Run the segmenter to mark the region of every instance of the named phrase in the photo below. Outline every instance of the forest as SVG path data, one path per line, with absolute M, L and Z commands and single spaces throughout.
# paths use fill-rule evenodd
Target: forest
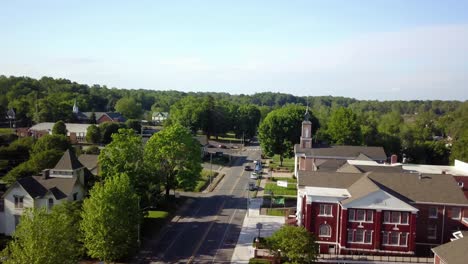
M 49 77 L 35 79 L 26 77 L 0 76 L 0 112 L 6 114 L 0 116 L 0 127 L 9 127 L 6 113 L 10 109 L 14 109 L 16 116 L 15 127 L 27 127 L 40 122 L 56 122 L 60 120 L 67 122 L 74 122 L 74 116 L 71 110 L 75 100 L 81 112 L 118 111 L 129 119 L 142 119 L 151 120 L 151 114 L 155 111 L 169 112 L 169 122 L 178 122 L 196 132 L 200 130 L 209 136 L 220 136 L 232 131 L 236 137 L 253 137 L 260 122 L 272 111 L 293 104 L 304 106 L 308 105 L 313 116 L 317 119 L 315 140 L 335 144 L 383 146 L 388 155 L 398 154 L 400 161 L 404 157 L 407 162 L 433 164 L 450 164 L 455 159 L 468 161 L 468 156 L 466 148 L 468 141 L 468 102 L 432 100 L 392 101 L 360 100 L 352 98 L 325 96 L 295 96 L 290 94 L 267 92 L 250 95 L 208 92 L 192 92 L 120 89 L 97 85 L 80 84 L 66 79 L 56 79 Z

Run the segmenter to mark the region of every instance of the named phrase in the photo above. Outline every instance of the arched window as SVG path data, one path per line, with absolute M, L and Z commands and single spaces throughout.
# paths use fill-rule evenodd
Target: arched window
M 49 198 L 48 201 L 48 209 L 51 210 L 54 204 L 54 202 L 53 198 Z
M 322 224 L 321 226 L 320 224 L 319 231 L 319 236 L 322 237 L 331 237 L 331 229 L 330 225 L 326 224 Z

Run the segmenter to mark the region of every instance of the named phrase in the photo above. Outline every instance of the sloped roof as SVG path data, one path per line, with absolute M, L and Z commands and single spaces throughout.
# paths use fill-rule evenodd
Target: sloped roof
M 38 182 L 37 182 L 35 178 L 31 177 L 26 177 L 18 180 L 17 181 L 18 184 L 22 186 L 29 195 L 34 198 L 37 197 L 43 196 L 48 190 Z
M 421 177 L 416 173 L 393 173 L 373 172 L 368 175 L 375 182 L 388 189 L 409 199 L 414 202 L 422 202 L 448 204 L 447 203 L 468 205 L 468 201 L 459 187 L 453 177 L 445 175 L 429 174 L 422 174 Z
M 114 120 L 117 119 L 122 122 L 125 122 L 126 120 L 120 113 L 116 112 L 94 112 L 95 114 L 96 120 L 100 119 L 103 115 L 107 115 L 110 118 Z M 85 115 L 89 118 L 91 118 L 92 112 L 84 112 Z
M 363 197 L 368 195 L 369 194 L 380 190 L 379 186 L 378 186 L 371 180 L 367 177 L 367 174 L 364 174 L 364 175 L 350 186 L 349 186 L 348 190 L 351 195 L 351 197 L 342 202 L 343 205 L 348 204 Z
M 302 148 L 298 143 L 295 147 L 295 153 L 304 153 L 306 156 L 322 158 L 348 159 L 355 159 L 359 157 L 363 158 L 362 154 L 366 156 L 372 160 L 378 160 L 382 161 L 388 159 L 382 147 L 358 146 L 320 146 L 309 148 Z
M 409 202 L 452 204 L 468 205 L 468 200 L 464 195 L 463 191 L 458 187 L 454 178 L 446 175 L 424 174 L 420 178 L 418 174 L 414 173 L 367 172 L 367 174 L 357 173 L 324 172 L 316 171 L 310 172 L 299 171 L 298 182 L 299 186 L 325 187 L 332 188 L 347 188 L 351 192 L 350 188 L 354 183 L 358 184 L 352 187 L 352 191 L 361 196 L 372 193 L 375 187 L 367 181 L 359 183 L 356 183 L 364 174 L 379 188 L 393 195 L 399 199 Z
M 80 162 L 72 150 L 71 152 L 68 148 L 64 153 L 63 155 L 54 168 L 56 170 L 73 170 L 84 167 Z
M 98 173 L 97 172 L 98 163 L 98 159 L 99 155 L 87 154 L 83 154 L 78 157 L 79 162 L 90 171 L 94 174 Z
M 362 171 L 358 168 L 355 166 L 348 163 L 346 163 L 335 171 L 345 173 L 361 173 L 364 171 Z
M 329 159 L 322 162 L 316 162 L 317 165 L 317 169 L 321 171 L 335 171 L 346 163 L 346 160 Z
M 336 188 L 347 188 L 351 185 L 362 176 L 362 174 L 350 173 L 325 172 L 313 171 L 298 171 L 298 185 L 301 186 L 325 187 Z
M 57 199 L 61 199 L 71 195 L 73 188 L 75 184 L 78 180 L 77 178 L 58 178 L 52 177 L 45 179 L 41 176 L 31 176 L 35 181 L 43 187 L 43 193 L 41 193 L 37 196 L 44 196 L 49 190 Z
M 468 251 L 468 237 L 464 236 L 464 237 L 442 245 L 432 248 L 432 251 L 442 259 L 444 263 L 451 264 L 466 264 L 467 259 L 466 254 Z
M 69 123 L 65 123 L 66 128 L 68 133 L 86 133 L 88 127 L 92 124 L 87 124 Z M 52 131 L 53 127 L 56 124 L 52 122 L 42 122 L 44 123 L 39 123 L 31 127 L 29 130 L 36 131 Z
M 366 155 L 362 153 L 360 153 L 356 158 L 356 160 L 362 160 L 373 161 L 373 159 L 372 159 Z

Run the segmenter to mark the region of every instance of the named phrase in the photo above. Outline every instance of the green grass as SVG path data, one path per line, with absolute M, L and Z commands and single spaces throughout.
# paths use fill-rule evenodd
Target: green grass
M 231 143 L 239 143 L 243 140 L 242 139 L 236 138 L 234 133 L 226 133 L 225 135 L 219 136 L 218 135 L 218 140 L 223 141 L 229 143 L 228 141 L 231 141 Z M 210 139 L 216 140 L 216 137 L 212 135 Z
M 14 130 L 10 128 L 0 128 L 0 134 L 14 134 Z
M 285 214 L 285 210 L 277 208 L 267 208 L 266 213 L 267 215 L 272 216 L 284 216 Z
M 267 259 L 256 258 L 252 258 L 249 260 L 249 264 L 271 264 L 272 262 Z
M 271 180 L 275 182 L 278 181 L 286 181 L 290 184 L 292 183 L 296 184 L 297 183 L 297 179 L 286 177 L 273 177 Z
M 289 169 L 291 171 L 295 170 L 294 169 L 294 158 L 284 158 L 282 167 Z M 270 167 L 272 168 L 276 168 L 280 166 L 280 160 L 279 155 L 274 155 L 270 163 Z
M 287 188 L 278 186 L 274 183 L 269 182 L 271 183 L 266 183 L 265 190 L 264 194 L 265 193 L 266 194 L 270 191 L 272 191 L 275 196 L 282 195 L 286 195 L 297 196 L 297 192 L 296 185 L 290 184 L 289 183 Z
M 168 217 L 169 213 L 166 211 L 148 211 L 148 215 L 144 217 L 146 218 L 159 219 L 164 219 Z
M 196 192 L 200 192 L 206 188 L 209 184 L 210 174 L 210 170 L 207 170 L 203 169 L 201 173 L 200 179 L 197 182 L 196 186 L 193 191 Z M 213 172 L 213 178 L 215 178 L 218 174 L 218 172 Z

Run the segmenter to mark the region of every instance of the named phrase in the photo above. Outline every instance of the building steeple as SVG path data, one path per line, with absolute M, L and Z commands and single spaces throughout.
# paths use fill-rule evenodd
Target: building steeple
M 300 143 L 301 148 L 312 148 L 312 123 L 310 120 L 309 106 L 307 105 L 306 111 L 304 115 L 304 119 L 302 123 L 302 130 L 301 134 Z
M 72 110 L 74 114 L 78 114 L 79 112 L 79 110 L 77 105 L 76 98 L 74 101 L 73 110 Z

